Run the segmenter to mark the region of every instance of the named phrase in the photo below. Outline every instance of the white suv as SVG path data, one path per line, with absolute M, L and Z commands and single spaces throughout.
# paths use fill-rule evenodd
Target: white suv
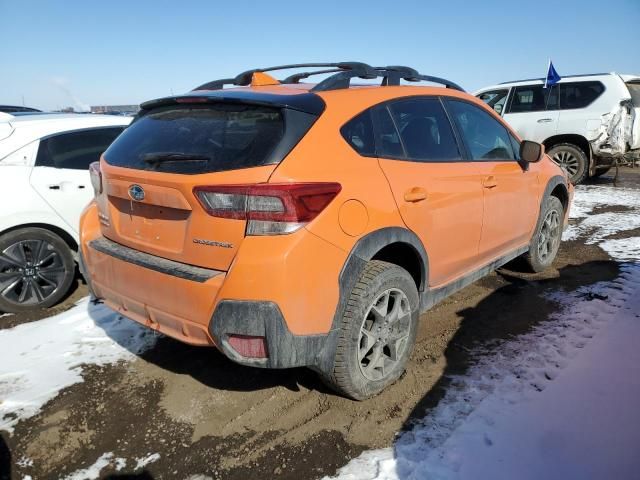
M 474 94 L 492 107 L 525 139 L 543 143 L 550 157 L 566 169 L 573 184 L 578 184 L 586 178 L 603 174 L 610 169 L 616 158 L 640 159 L 640 76 L 610 73 L 563 77 L 557 85 L 544 89 L 544 79 L 533 79 L 502 83 L 479 90 Z
M 54 305 L 67 293 L 75 277 L 75 254 L 77 250 L 79 217 L 83 208 L 94 196 L 88 169 L 90 163 L 98 160 L 100 155 L 131 121 L 130 117 L 84 114 L 0 113 L 0 312 L 15 312 Z

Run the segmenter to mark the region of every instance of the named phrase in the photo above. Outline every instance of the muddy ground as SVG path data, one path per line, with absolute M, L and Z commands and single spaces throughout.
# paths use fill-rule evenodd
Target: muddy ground
M 553 268 L 541 275 L 524 274 L 518 260 L 461 291 L 423 315 L 416 347 L 403 378 L 372 401 L 356 402 L 337 396 L 325 388 L 313 372 L 303 369 L 268 371 L 235 365 L 215 350 L 188 346 L 164 337 L 151 349 L 134 362 L 85 369 L 84 382 L 70 387 L 48 403 L 40 414 L 18 424 L 12 436 L 0 431 L 0 479 L 45 478 L 59 478 L 93 464 L 102 454 L 113 451 L 113 456 L 128 459 L 128 468 L 108 478 L 187 478 L 194 473 L 224 479 L 268 478 L 297 479 L 317 478 L 330 474 L 365 449 L 389 446 L 397 433 L 438 403 L 447 387 L 446 375 L 463 372 L 470 366 L 468 352 L 472 347 L 525 332 L 556 310 L 554 303 L 541 295 L 550 288 L 568 290 L 617 277 L 618 267 L 599 247 L 577 241 L 564 243 Z M 45 312 L 0 318 L 3 329 L 62 311 L 86 293 L 82 285 L 60 306 Z M 639 187 L 640 169 L 622 171 L 615 184 L 627 187 Z M 135 458 L 140 458 L 159 452 L 160 459 L 134 471 Z M 612 185 L 614 175 L 608 175 L 591 183 Z

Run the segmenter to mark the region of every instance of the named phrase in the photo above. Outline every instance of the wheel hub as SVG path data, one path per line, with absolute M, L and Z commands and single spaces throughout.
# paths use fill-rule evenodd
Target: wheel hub
M 408 298 L 405 293 L 398 289 L 390 289 L 381 293 L 369 307 L 365 315 L 360 329 L 358 357 L 359 367 L 363 375 L 370 380 L 379 380 L 389 375 L 400 360 L 405 351 L 411 327 L 411 310 Z
M 61 257 L 52 244 L 44 240 L 36 239 L 29 239 L 15 242 L 0 252 L 0 295 L 5 300 L 11 303 L 21 305 L 39 305 L 59 291 L 67 273 Z

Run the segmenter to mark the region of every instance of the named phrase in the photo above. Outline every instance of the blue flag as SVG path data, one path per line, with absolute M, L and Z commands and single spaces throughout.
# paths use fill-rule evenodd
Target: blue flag
M 561 77 L 557 72 L 554 67 L 550 59 L 549 63 L 548 70 L 545 81 L 544 88 L 546 88 L 554 85 L 560 81 Z

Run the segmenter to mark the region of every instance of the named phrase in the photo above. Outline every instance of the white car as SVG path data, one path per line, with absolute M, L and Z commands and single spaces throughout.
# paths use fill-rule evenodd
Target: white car
M 85 114 L 0 113 L 0 312 L 15 312 L 54 305 L 66 295 L 75 277 L 79 218 L 82 210 L 94 196 L 88 168 L 132 120 L 127 117 Z
M 566 169 L 574 185 L 589 177 L 601 175 L 610 169 L 616 158 L 640 159 L 640 76 L 610 73 L 563 77 L 557 85 L 544 89 L 544 79 L 533 79 L 502 83 L 479 90 L 475 95 L 492 107 L 525 139 L 543 143 L 550 157 Z

